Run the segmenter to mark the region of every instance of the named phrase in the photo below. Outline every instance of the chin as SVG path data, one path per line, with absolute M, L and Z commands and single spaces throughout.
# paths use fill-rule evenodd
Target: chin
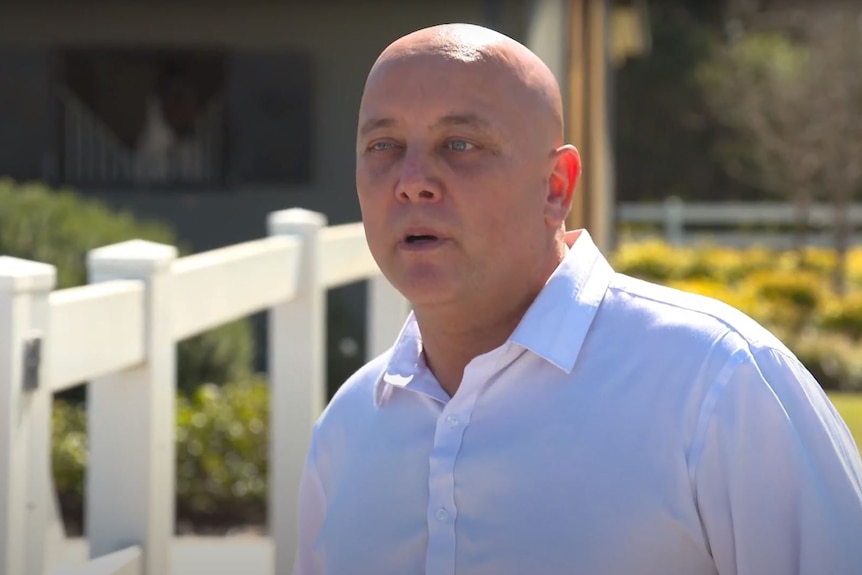
M 452 282 L 446 278 L 425 275 L 421 276 L 390 278 L 390 281 L 401 294 L 414 306 L 439 304 L 454 299 L 455 290 Z

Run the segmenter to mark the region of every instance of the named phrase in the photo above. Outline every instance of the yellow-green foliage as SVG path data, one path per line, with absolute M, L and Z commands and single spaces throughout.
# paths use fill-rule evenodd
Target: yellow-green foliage
M 676 279 L 680 279 L 687 274 L 688 252 L 682 249 L 673 249 L 664 243 L 656 240 L 649 240 L 644 242 L 625 244 L 615 255 L 615 265 L 618 270 L 636 277 L 657 282 L 665 282 Z
M 830 282 L 836 259 L 832 251 L 824 249 L 807 249 L 801 254 L 795 251 L 774 251 L 762 248 L 735 249 L 715 246 L 677 248 L 656 240 L 622 244 L 612 259 L 617 271 L 724 301 L 751 316 L 785 341 L 827 389 L 862 389 L 862 247 L 851 250 L 848 259 L 849 292 L 841 298 L 833 293 Z
M 858 289 L 862 289 L 862 248 L 858 248 L 850 252 L 847 259 L 848 273 L 848 278 L 852 286 Z
M 862 450 L 862 394 L 852 394 L 846 393 L 834 392 L 829 394 L 830 399 L 841 414 L 845 422 L 853 435 L 858 446 Z
M 859 342 L 861 349 L 862 347 L 862 288 L 842 298 L 832 296 L 824 302 L 821 313 L 818 319 L 818 325 L 825 330 L 844 334 Z M 862 356 L 862 348 L 858 355 Z

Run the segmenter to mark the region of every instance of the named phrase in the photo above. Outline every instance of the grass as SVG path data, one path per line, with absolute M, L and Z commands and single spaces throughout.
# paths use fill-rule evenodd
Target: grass
M 839 393 L 835 392 L 829 394 L 830 399 L 838 410 L 853 435 L 858 446 L 862 449 L 862 393 Z

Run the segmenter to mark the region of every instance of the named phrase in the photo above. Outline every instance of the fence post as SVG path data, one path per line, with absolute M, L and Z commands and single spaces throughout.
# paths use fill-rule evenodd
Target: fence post
M 319 280 L 318 232 L 326 223 L 326 217 L 322 214 L 301 209 L 290 209 L 270 214 L 268 222 L 269 234 L 300 236 L 302 246 L 296 297 L 269 310 L 268 367 L 270 384 L 268 510 L 269 529 L 275 552 L 274 562 L 276 574 L 291 573 L 296 548 L 299 482 L 314 423 L 326 403 L 325 360 L 325 334 L 326 318 L 325 291 Z
M 143 335 L 146 363 L 133 369 L 91 381 L 88 391 L 89 460 L 86 487 L 86 522 L 91 559 L 137 544 L 143 548 L 143 575 L 169 575 L 171 571 L 171 551 L 175 521 L 175 349 L 171 321 L 171 264 L 177 257 L 176 247 L 139 240 L 134 240 L 92 250 L 88 255 L 88 270 L 91 283 L 120 279 L 137 279 L 145 282 L 146 329 Z
M 392 346 L 405 321 L 410 309 L 408 302 L 391 284 L 381 273 L 369 279 L 368 284 L 368 301 L 366 317 L 367 326 L 366 339 L 366 357 L 369 361 L 384 352 Z
M 685 213 L 685 207 L 682 199 L 675 196 L 667 198 L 664 203 L 665 209 L 665 238 L 671 245 L 682 245 L 684 241 Z
M 39 380 L 41 343 L 48 326 L 48 297 L 55 284 L 56 270 L 50 265 L 9 257 L 0 257 L 0 573 L 7 575 L 41 575 L 44 571 L 44 539 L 47 484 L 50 474 L 50 411 L 51 391 Z

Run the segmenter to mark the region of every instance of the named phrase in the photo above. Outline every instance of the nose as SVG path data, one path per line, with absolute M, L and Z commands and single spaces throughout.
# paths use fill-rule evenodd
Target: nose
M 396 189 L 396 196 L 399 201 L 410 202 L 431 202 L 438 201 L 441 197 L 440 181 L 434 175 L 431 160 L 420 153 L 412 153 L 408 151 L 403 160 L 400 177 Z

